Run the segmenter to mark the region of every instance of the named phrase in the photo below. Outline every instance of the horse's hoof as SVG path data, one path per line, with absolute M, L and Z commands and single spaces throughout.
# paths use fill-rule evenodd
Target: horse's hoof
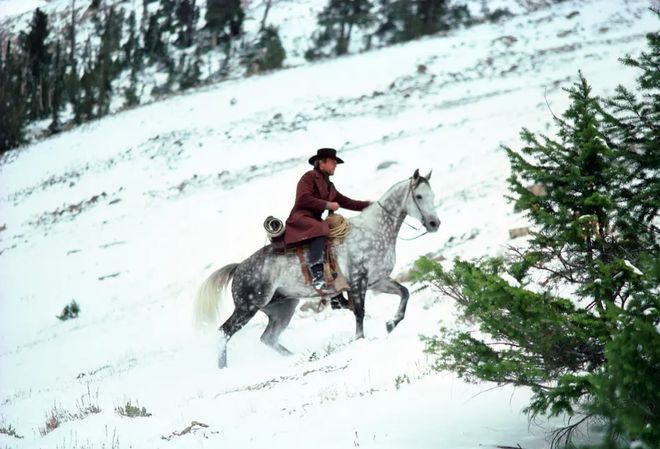
M 392 321 L 388 321 L 386 324 L 386 328 L 388 333 L 390 333 L 394 330 L 396 326 L 396 322 Z
M 286 356 L 292 356 L 295 354 L 286 348 L 286 347 L 279 345 L 276 349 L 281 355 Z

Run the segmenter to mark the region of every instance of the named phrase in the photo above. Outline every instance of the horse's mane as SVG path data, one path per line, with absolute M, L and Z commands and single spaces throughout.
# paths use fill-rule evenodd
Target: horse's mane
M 406 182 L 410 182 L 412 178 L 408 178 L 396 183 L 389 188 L 382 196 L 386 196 L 388 194 L 393 190 L 399 187 L 401 183 L 402 184 Z M 419 179 L 419 183 L 425 183 L 429 185 L 430 187 L 430 182 L 424 177 L 420 175 L 418 179 Z

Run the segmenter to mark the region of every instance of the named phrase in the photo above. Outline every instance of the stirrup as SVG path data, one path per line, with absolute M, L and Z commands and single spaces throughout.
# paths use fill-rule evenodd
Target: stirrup
M 325 280 L 324 281 L 323 277 L 320 277 L 312 280 L 312 286 L 317 290 L 321 290 L 325 289 L 326 285 Z

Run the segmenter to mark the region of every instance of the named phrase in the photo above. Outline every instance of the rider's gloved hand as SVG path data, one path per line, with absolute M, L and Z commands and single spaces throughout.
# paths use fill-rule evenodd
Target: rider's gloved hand
M 334 211 L 338 210 L 340 206 L 339 205 L 337 202 L 327 202 L 326 207 L 326 209 L 333 211 Z

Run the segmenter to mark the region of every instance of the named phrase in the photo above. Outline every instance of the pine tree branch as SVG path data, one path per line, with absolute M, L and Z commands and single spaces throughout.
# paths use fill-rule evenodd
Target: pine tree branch
M 538 389 L 544 391 L 550 391 L 554 388 L 539 383 L 513 378 L 503 377 L 501 381 L 499 380 L 495 381 L 504 384 L 512 384 L 515 386 L 524 386 Z
M 621 308 L 625 310 L 625 305 L 630 296 L 630 292 L 629 289 L 622 294 L 623 289 L 624 285 L 622 284 L 619 289 L 618 289 L 616 294 L 615 297 L 617 296 L 620 298 Z
M 457 301 L 461 306 L 466 306 L 471 302 L 466 296 L 462 294 L 458 288 L 452 286 L 450 287 L 445 287 L 439 288 L 443 293 Z
M 552 275 L 545 284 L 551 280 L 555 281 L 558 279 L 563 279 L 571 283 L 580 283 L 572 277 L 571 273 L 563 273 L 552 269 L 547 266 L 539 264 L 535 264 L 533 267 L 541 271 L 546 271 Z
M 618 287 L 614 293 L 612 302 L 616 303 L 616 298 L 619 297 L 622 290 L 625 285 L 625 282 L 622 282 Z M 621 306 L 622 308 L 625 303 L 625 299 L 621 298 Z
M 590 235 L 587 235 L 586 240 L 586 247 L 587 271 L 592 282 L 595 282 L 596 278 L 594 271 L 594 262 L 592 240 Z M 598 310 L 599 316 L 604 317 L 605 315 L 605 310 L 601 300 L 596 293 L 593 303 L 597 310 Z
M 524 346 L 508 341 L 504 342 L 497 341 L 493 342 L 483 342 L 484 345 L 491 346 L 508 346 L 512 348 L 525 349 L 531 349 L 528 347 Z
M 571 275 L 576 267 L 567 263 L 561 256 L 561 248 L 558 253 L 552 253 L 552 255 L 557 256 L 564 266 L 569 268 L 567 273 L 555 270 L 542 263 L 536 263 L 529 266 L 540 271 L 544 271 L 550 273 L 552 276 L 544 283 L 544 287 L 550 280 L 563 279 L 573 284 L 581 282 Z M 524 259 L 524 253 L 518 248 L 512 246 L 508 246 L 509 250 L 514 253 L 522 260 Z
M 589 311 L 593 310 L 596 305 L 596 301 L 593 301 L 591 302 L 585 306 L 585 310 Z
M 576 423 L 552 431 L 551 445 L 551 449 L 557 449 L 562 446 L 565 448 L 571 447 L 571 444 L 574 433 L 575 433 L 580 425 L 592 418 L 593 415 L 589 414 L 581 419 Z
M 571 271 L 583 269 L 583 265 L 577 265 L 572 263 L 565 259 L 562 253 L 563 247 L 553 255 L 566 267 L 570 268 L 572 270 Z M 575 282 L 579 282 L 581 281 L 577 281 Z

